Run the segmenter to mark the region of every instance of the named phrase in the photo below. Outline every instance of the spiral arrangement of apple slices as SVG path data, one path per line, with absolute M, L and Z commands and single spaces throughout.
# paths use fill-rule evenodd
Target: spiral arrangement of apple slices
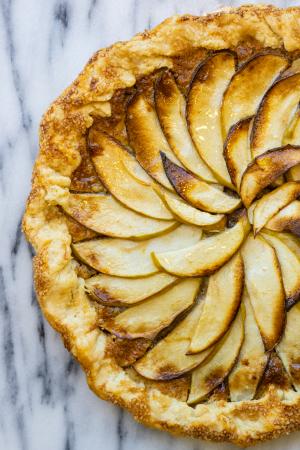
M 236 54 L 230 51 L 220 51 L 209 55 L 197 68 L 192 78 L 187 97 L 182 93 L 172 72 L 164 68 L 156 79 L 151 100 L 139 88 L 127 104 L 126 125 L 129 146 L 125 146 L 98 127 L 91 127 L 88 137 L 90 157 L 99 178 L 106 189 L 105 193 L 70 193 L 68 202 L 63 205 L 66 214 L 93 232 L 93 237 L 73 244 L 74 256 L 98 273 L 85 280 L 86 290 L 92 298 L 111 314 L 103 315 L 100 326 L 114 337 L 129 341 L 144 340 L 148 344 L 130 357 L 131 365 L 140 376 L 152 380 L 172 380 L 190 372 L 191 383 L 187 402 L 192 405 L 208 399 L 213 390 L 226 381 L 231 401 L 251 400 L 255 397 L 271 352 L 279 357 L 294 389 L 300 390 L 300 305 L 297 301 L 300 294 L 300 202 L 300 119 L 298 108 L 300 97 L 300 74 L 290 68 L 290 62 L 285 55 L 270 51 L 258 54 L 238 67 Z

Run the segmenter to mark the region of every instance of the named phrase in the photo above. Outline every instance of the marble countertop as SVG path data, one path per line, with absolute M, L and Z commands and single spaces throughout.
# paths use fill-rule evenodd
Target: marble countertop
M 230 445 L 214 444 L 193 440 L 172 437 L 164 433 L 148 429 L 134 422 L 130 415 L 114 406 L 98 399 L 89 391 L 82 371 L 64 348 L 60 338 L 42 317 L 33 292 L 31 265 L 32 252 L 25 240 L 20 228 L 25 200 L 29 192 L 31 172 L 38 146 L 38 127 L 41 116 L 47 106 L 76 76 L 93 52 L 116 41 L 127 39 L 137 32 L 152 27 L 168 16 L 177 13 L 201 14 L 205 11 L 211 11 L 225 5 L 240 5 L 240 1 L 162 0 L 0 0 L 0 62 L 1 72 L 0 95 L 1 100 L 0 117 L 1 130 L 0 141 L 0 201 L 2 215 L 0 219 L 0 403 L 0 449 L 11 450 L 90 450 L 94 449 L 117 450 L 170 450 L 209 450 L 213 449 L 228 450 L 236 447 Z M 257 449 L 299 449 L 299 433 L 276 442 L 260 445 Z M 296 5 L 296 1 L 273 1 L 277 6 Z

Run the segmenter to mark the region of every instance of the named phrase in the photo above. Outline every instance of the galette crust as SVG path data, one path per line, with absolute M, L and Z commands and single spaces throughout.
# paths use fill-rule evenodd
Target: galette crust
M 85 145 L 85 131 L 92 124 L 94 116 L 108 116 L 110 112 L 110 100 L 116 90 L 133 86 L 138 78 L 164 66 L 172 67 L 172 57 L 201 47 L 212 50 L 229 49 L 249 40 L 263 47 L 282 48 L 291 51 L 300 50 L 300 8 L 277 9 L 271 6 L 255 6 L 228 9 L 201 17 L 185 16 L 174 16 L 153 29 L 137 35 L 128 42 L 120 42 L 95 54 L 77 78 L 50 107 L 44 116 L 40 128 L 40 151 L 34 168 L 31 193 L 29 197 L 23 223 L 24 232 L 36 251 L 34 262 L 34 279 L 38 300 L 45 315 L 52 326 L 61 333 L 66 346 L 85 370 L 89 387 L 100 397 L 127 409 L 141 423 L 177 434 L 218 441 L 230 441 L 243 446 L 274 438 L 300 428 L 300 393 L 278 389 L 271 385 L 263 398 L 254 401 L 231 403 L 223 401 L 198 405 L 194 408 L 134 379 L 112 359 L 106 350 L 107 337 L 97 326 L 97 313 L 84 290 L 84 280 L 77 275 L 76 264 L 71 255 L 71 239 L 65 218 L 57 206 L 67 201 L 71 175 L 80 163 L 80 148 Z

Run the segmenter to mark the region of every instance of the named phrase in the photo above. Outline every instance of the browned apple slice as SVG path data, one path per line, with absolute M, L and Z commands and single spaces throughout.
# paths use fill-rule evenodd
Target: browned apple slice
M 245 335 L 237 363 L 229 375 L 229 388 L 231 401 L 244 401 L 251 400 L 254 398 L 258 384 L 264 372 L 268 359 L 260 332 L 256 322 L 247 291 L 245 289 L 243 296 L 243 301 L 246 313 L 244 327 L 245 325 Z
M 253 217 L 253 228 L 255 234 L 259 232 L 271 219 L 278 212 L 294 200 L 300 195 L 300 182 L 288 182 L 283 185 L 279 187 L 265 195 L 257 201 L 256 206 L 254 210 Z
M 88 265 L 105 274 L 116 276 L 132 278 L 150 275 L 158 272 L 159 270 L 152 260 L 151 255 L 152 251 L 166 251 L 171 249 L 176 250 L 195 244 L 201 239 L 202 232 L 200 228 L 187 225 L 181 225 L 172 231 L 156 238 L 138 242 L 130 240 L 111 238 L 104 238 L 81 242 L 73 245 L 73 249 L 76 256 Z
M 218 341 L 226 332 L 235 316 L 240 304 L 244 283 L 244 276 L 243 261 L 239 253 L 228 262 L 209 278 L 209 283 L 204 302 L 203 310 L 191 340 L 189 349 L 189 353 L 199 353 L 208 348 Z
M 135 339 L 141 337 L 152 339 L 163 329 L 169 326 L 177 316 L 192 306 L 198 293 L 201 283 L 201 279 L 190 279 L 184 280 L 165 291 L 157 294 L 137 305 L 131 307 L 127 309 L 111 319 L 109 319 L 104 323 L 103 327 L 119 337 L 130 339 Z
M 94 276 L 86 280 L 85 287 L 88 293 L 97 301 L 105 305 L 112 306 L 116 306 L 131 305 L 139 302 L 163 290 L 176 282 L 177 278 L 166 273 L 158 273 L 151 276 L 139 278 L 129 278 L 113 277 L 108 275 L 100 274 Z
M 251 148 L 253 157 L 257 157 L 267 150 L 281 146 L 285 131 L 296 109 L 300 99 L 300 72 L 284 78 L 282 78 L 270 87 L 263 99 L 254 120 L 251 136 Z
M 240 351 L 244 337 L 244 308 L 241 307 L 233 323 L 228 331 L 216 347 L 216 348 L 208 358 L 197 368 L 193 372 L 190 393 L 188 399 L 188 404 L 195 404 L 205 399 L 211 391 L 219 385 L 230 372 L 234 365 Z
M 172 274 L 180 276 L 206 276 L 218 269 L 232 257 L 240 247 L 250 228 L 248 220 L 245 213 L 234 226 L 213 236 L 208 237 L 194 245 L 174 251 L 167 251 L 163 252 L 153 251 L 153 258 L 158 267 Z
M 248 139 L 249 129 L 251 122 L 251 118 L 248 118 L 239 122 L 231 128 L 227 136 L 224 146 L 224 155 L 227 166 L 232 182 L 239 192 L 242 176 L 246 169 L 252 158 L 251 157 Z
M 169 220 L 173 217 L 170 212 L 164 205 L 160 197 L 156 194 L 151 185 L 147 185 L 131 175 L 125 168 L 125 164 L 133 164 L 134 159 L 121 144 L 105 133 L 91 127 L 89 134 L 89 146 L 91 150 L 92 160 L 99 176 L 106 187 L 111 193 L 115 197 L 122 203 L 132 210 L 153 218 L 165 220 Z
M 295 200 L 276 214 L 275 214 L 271 220 L 269 220 L 265 226 L 268 229 L 275 231 L 288 231 L 300 237 L 300 201 Z
M 161 75 L 158 79 L 155 88 L 155 103 L 157 112 L 161 126 L 170 146 L 177 157 L 186 168 L 205 181 L 218 183 L 210 170 L 201 158 L 195 147 L 189 134 L 186 122 L 185 113 L 186 106 L 184 97 L 177 85 L 173 76 L 170 71 L 163 71 Z
M 176 378 L 192 370 L 204 361 L 213 350 L 214 346 L 196 355 L 186 355 L 193 331 L 199 319 L 203 305 L 203 301 L 197 305 L 194 308 L 182 322 L 178 325 L 163 339 L 141 359 L 134 366 L 138 373 L 147 378 L 158 380 L 168 380 Z
M 230 212 L 239 207 L 241 203 L 240 199 L 231 196 L 214 187 L 214 186 L 198 179 L 192 174 L 186 171 L 184 168 L 180 167 L 168 159 L 166 155 L 163 152 L 161 155 L 165 172 L 174 188 L 181 197 L 189 203 L 196 207 L 208 212 L 215 213 L 225 213 Z
M 296 390 L 300 392 L 300 329 L 299 325 L 300 321 L 300 303 L 298 303 L 292 307 L 292 308 L 287 314 L 286 323 L 284 333 L 282 338 L 276 349 L 276 350 L 280 357 L 284 366 L 290 377 L 293 385 Z
M 188 223 L 202 227 L 203 229 L 211 232 L 223 230 L 226 224 L 226 216 L 223 214 L 213 214 L 202 211 L 193 207 L 184 201 L 176 195 L 172 193 L 166 191 L 161 194 L 167 206 L 170 210 L 176 219 L 177 218 L 183 222 Z
M 275 249 L 280 266 L 281 270 L 282 276 L 286 297 L 286 304 L 288 307 L 293 304 L 297 301 L 300 295 L 300 262 L 297 256 L 282 239 L 279 238 L 279 233 L 270 232 L 266 232 L 262 233 L 265 240 Z
M 201 63 L 191 83 L 188 99 L 187 108 L 187 118 L 191 135 L 199 154 L 216 176 L 220 183 L 233 188 L 223 155 L 223 141 L 221 125 L 221 108 L 223 95 L 235 71 L 236 59 L 234 54 L 228 51 L 222 51 L 214 54 Z
M 273 83 L 277 77 L 288 65 L 288 60 L 284 55 L 275 53 L 270 51 L 265 53 L 256 55 L 245 62 L 233 76 L 224 94 L 222 106 L 222 114 L 223 136 L 226 137 L 231 127 L 239 121 L 255 114 L 262 98 L 266 91 Z M 259 73 L 259 77 L 254 75 Z
M 280 339 L 285 319 L 285 296 L 281 273 L 277 256 L 275 250 L 260 236 L 254 237 L 250 235 L 241 249 L 244 263 L 245 277 L 245 282 L 250 299 L 254 312 L 255 317 L 267 350 L 272 349 Z
M 154 108 L 142 93 L 137 92 L 132 98 L 127 107 L 126 121 L 126 125 L 130 146 L 134 149 L 137 159 L 146 172 L 161 184 L 167 188 L 173 190 L 164 172 L 159 152 L 163 151 L 176 163 L 180 164 L 170 147 L 163 133 L 157 116 Z
M 124 206 L 116 200 L 111 195 L 91 194 L 70 194 L 68 201 L 63 207 L 66 213 L 83 225 L 96 232 L 107 236 L 134 239 L 144 239 L 170 231 L 176 227 L 177 223 L 173 221 L 168 221 L 155 219 L 141 215 Z
M 270 150 L 259 156 L 250 164 L 244 173 L 241 182 L 241 186 L 240 193 L 244 204 L 248 207 L 261 191 L 276 180 L 290 168 L 300 163 L 300 147 L 288 145 L 276 149 Z

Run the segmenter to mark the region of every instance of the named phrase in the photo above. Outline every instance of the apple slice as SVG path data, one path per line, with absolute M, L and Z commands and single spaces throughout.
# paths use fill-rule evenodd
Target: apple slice
M 164 172 L 161 161 L 159 152 L 164 151 L 171 160 L 180 164 L 170 147 L 164 135 L 154 108 L 150 102 L 144 97 L 142 93 L 137 92 L 128 103 L 126 117 L 126 127 L 130 146 L 134 149 L 138 161 L 148 174 L 165 187 L 172 190 L 172 188 Z
M 295 146 L 300 145 L 300 112 L 299 107 L 292 121 L 292 123 L 289 129 L 284 138 L 284 142 Z M 298 164 L 290 169 L 287 174 L 287 179 L 290 181 L 300 181 L 300 164 Z
M 172 274 L 180 276 L 205 276 L 211 274 L 222 266 L 234 255 L 241 245 L 250 228 L 246 214 L 244 214 L 234 226 L 218 234 L 208 237 L 194 245 L 174 251 L 161 252 L 156 250 L 153 254 L 153 258 L 158 267 Z
M 294 388 L 298 391 L 300 391 L 300 329 L 299 325 L 300 321 L 300 303 L 298 303 L 292 307 L 291 310 L 287 313 L 286 322 L 284 333 L 280 343 L 278 345 L 276 350 L 280 357 L 282 362 L 292 381 Z
M 231 128 L 227 136 L 224 146 L 224 155 L 227 166 L 232 182 L 239 192 L 242 176 L 251 160 L 251 156 L 250 151 L 248 140 L 249 128 L 251 124 L 251 118 L 248 118 L 239 122 Z
M 135 179 L 140 183 L 145 184 L 143 185 L 149 186 L 154 184 L 154 181 L 140 165 L 135 158 L 130 156 L 128 159 L 127 157 L 122 159 L 122 163 L 129 175 Z
M 144 239 L 170 231 L 179 225 L 173 221 L 159 220 L 144 216 L 133 211 L 125 207 L 110 195 L 92 194 L 70 194 L 67 204 L 63 205 L 65 212 L 86 227 L 96 232 L 107 236 L 134 239 Z
M 164 205 L 160 197 L 156 194 L 151 185 L 145 185 L 145 182 L 141 182 L 136 178 L 130 175 L 129 171 L 125 169 L 125 164 L 133 164 L 134 159 L 121 144 L 105 133 L 101 131 L 91 128 L 89 134 L 89 145 L 94 165 L 101 180 L 112 195 L 129 208 L 144 215 L 157 219 L 168 220 L 172 219 L 171 213 Z
M 240 193 L 244 204 L 248 207 L 261 191 L 276 180 L 290 168 L 300 163 L 300 147 L 290 146 L 292 145 L 286 145 L 285 147 L 281 147 L 276 149 L 270 150 L 259 156 L 250 164 L 248 166 L 242 177 Z
M 181 225 L 172 231 L 156 238 L 138 242 L 130 240 L 111 238 L 105 238 L 77 243 L 73 245 L 74 254 L 81 260 L 98 271 L 109 275 L 132 278 L 150 275 L 158 272 L 159 270 L 152 260 L 151 255 L 152 251 L 158 251 L 177 250 L 197 243 L 201 238 L 202 232 L 200 228 L 187 225 Z
M 189 352 L 193 354 L 201 352 L 216 343 L 227 331 L 231 323 L 235 316 L 240 304 L 244 283 L 244 276 L 243 261 L 239 253 L 232 258 L 232 259 L 209 278 L 208 288 L 205 296 L 203 310 L 190 343 Z
M 253 225 L 253 220 L 254 212 L 255 206 L 256 208 L 257 201 L 254 201 L 249 207 L 247 210 L 248 219 L 251 225 Z
M 288 231 L 300 237 L 300 201 L 295 200 L 287 206 L 282 209 L 269 220 L 265 226 L 267 229 L 275 231 Z
M 209 56 L 205 61 L 200 64 L 193 78 L 190 88 L 187 105 L 187 119 L 191 136 L 200 155 L 212 171 L 221 184 L 233 188 L 223 155 L 223 142 L 221 124 L 221 108 L 223 95 L 235 71 L 236 61 L 235 55 L 229 51 L 222 51 Z
M 120 338 L 135 339 L 140 337 L 152 339 L 163 329 L 169 326 L 177 316 L 192 306 L 199 291 L 202 279 L 187 279 L 182 281 L 175 286 L 170 288 L 166 291 L 159 293 L 139 304 L 131 307 L 122 312 L 116 316 L 104 322 L 103 327 Z
M 300 262 L 300 241 L 298 237 L 294 236 L 289 233 L 279 233 L 275 235 L 286 244 L 289 248 L 297 257 Z
M 146 378 L 158 380 L 168 380 L 176 378 L 192 370 L 204 361 L 212 351 L 213 347 L 195 355 L 186 355 L 192 334 L 201 314 L 203 302 L 197 304 L 194 308 L 182 322 L 178 325 L 163 339 L 141 359 L 134 366 L 136 371 Z
M 254 237 L 250 235 L 247 239 L 241 250 L 244 263 L 245 277 L 245 283 L 254 312 L 255 317 L 267 350 L 272 349 L 279 340 L 283 329 L 285 317 L 285 296 L 281 273 L 279 263 L 274 249 L 260 236 Z
M 166 273 L 158 273 L 151 276 L 147 277 L 133 279 L 127 278 L 113 277 L 108 275 L 100 274 L 94 276 L 85 281 L 85 288 L 90 295 L 98 302 L 108 306 L 128 306 L 139 302 L 159 292 L 173 284 L 177 281 L 177 278 Z
M 166 137 L 171 148 L 176 156 L 186 168 L 202 179 L 208 182 L 213 182 L 218 183 L 210 170 L 201 158 L 194 145 L 190 136 L 186 123 L 185 112 L 186 106 L 184 97 L 177 85 L 173 76 L 170 71 L 163 71 L 156 83 L 155 90 L 155 101 L 156 109 L 162 129 Z
M 273 83 L 277 77 L 288 65 L 288 59 L 283 55 L 269 51 L 265 53 L 256 55 L 245 62 L 237 71 L 233 76 L 224 94 L 221 115 L 222 113 L 223 136 L 226 137 L 231 127 L 238 122 L 255 114 L 262 98 L 267 90 Z M 258 77 L 253 74 L 259 74 Z
M 270 221 L 273 216 L 286 206 L 297 198 L 300 194 L 300 182 L 288 182 L 283 185 L 279 187 L 265 195 L 257 201 L 256 206 L 254 210 L 253 217 L 253 225 L 254 233 L 256 234 Z
M 257 157 L 267 150 L 282 146 L 285 131 L 298 105 L 300 98 L 300 73 L 297 73 L 281 79 L 272 85 L 265 95 L 261 103 L 254 120 L 251 136 L 251 149 L 253 157 Z
M 223 214 L 213 214 L 201 211 L 195 208 L 188 204 L 175 194 L 171 193 L 164 191 L 166 192 L 161 193 L 163 199 L 173 215 L 181 221 L 202 227 L 203 229 L 211 232 L 223 230 L 226 224 L 226 216 Z
M 251 400 L 254 398 L 258 384 L 264 372 L 268 359 L 260 332 L 256 322 L 247 291 L 244 289 L 243 300 L 246 314 L 244 326 L 245 326 L 245 335 L 237 363 L 229 375 L 229 388 L 231 401 L 244 401 Z
M 244 308 L 241 307 L 233 323 L 228 331 L 216 347 L 210 356 L 197 368 L 193 372 L 190 393 L 188 399 L 188 404 L 195 404 L 205 399 L 225 378 L 229 374 L 235 363 L 240 351 L 244 337 Z
M 286 305 L 289 307 L 295 303 L 298 299 L 300 295 L 300 262 L 297 256 L 282 239 L 279 238 L 279 234 L 265 231 L 262 235 L 267 242 L 275 249 L 280 266 L 282 275 L 282 278 L 286 296 Z
M 178 194 L 185 200 L 197 208 L 203 209 L 205 211 L 213 213 L 224 213 L 231 212 L 240 206 L 241 203 L 240 199 L 231 196 L 214 187 L 214 186 L 198 179 L 192 174 L 186 171 L 184 168 L 180 167 L 167 158 L 165 154 L 161 153 L 164 168 L 167 176 Z

